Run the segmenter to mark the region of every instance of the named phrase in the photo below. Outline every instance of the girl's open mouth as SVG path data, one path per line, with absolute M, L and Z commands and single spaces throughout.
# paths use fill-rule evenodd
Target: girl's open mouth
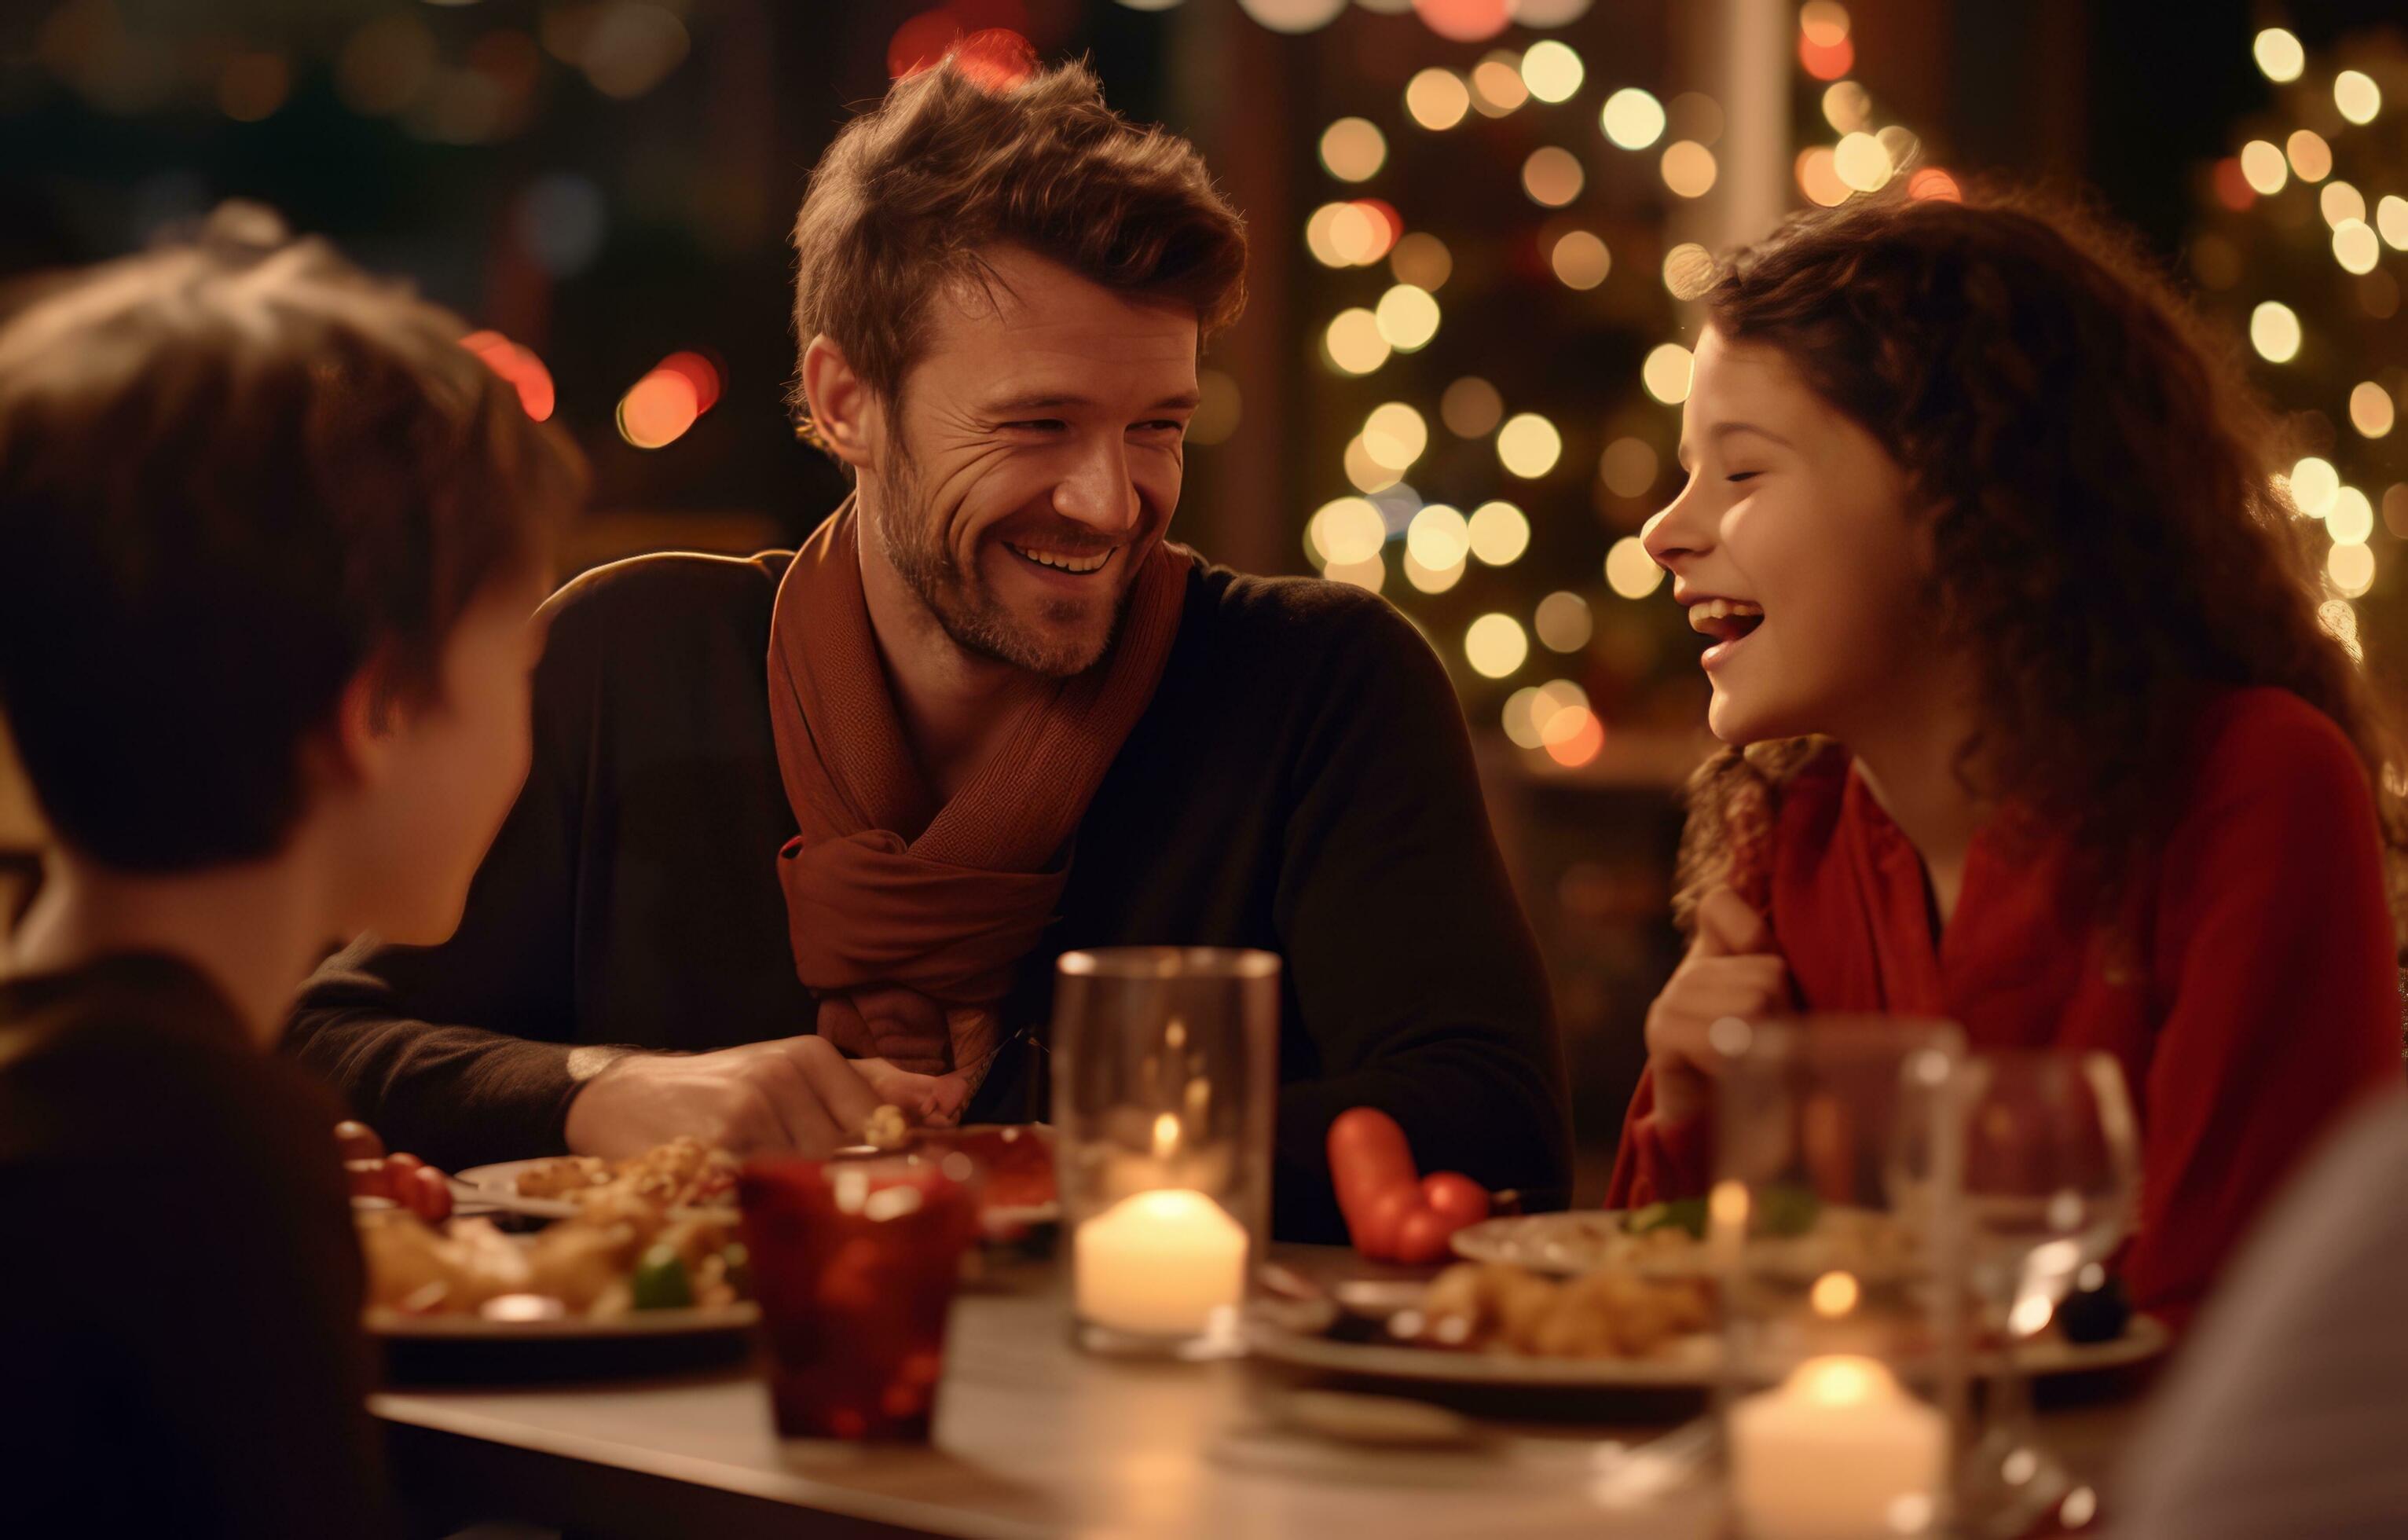
M 1747 601 L 1714 598 L 1702 601 L 1689 608 L 1688 620 L 1693 629 L 1716 640 L 1700 656 L 1701 667 L 1711 670 L 1727 662 L 1763 622 L 1765 613 L 1760 606 Z

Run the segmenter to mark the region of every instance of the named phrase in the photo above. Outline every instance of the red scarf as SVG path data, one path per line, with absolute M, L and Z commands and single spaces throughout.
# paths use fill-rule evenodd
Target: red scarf
M 781 849 L 778 866 L 798 977 L 819 999 L 817 1031 L 853 1058 L 880 1058 L 911 1072 L 959 1075 L 964 1101 L 1001 1043 L 995 1008 L 1054 914 L 1068 874 L 1070 843 L 1090 799 L 1156 688 L 1179 625 L 1192 557 L 1158 542 L 1138 574 L 1112 649 L 1097 667 L 1061 682 L 1022 714 L 968 784 L 940 805 L 915 760 L 889 693 L 860 578 L 858 507 L 850 500 L 798 550 L 774 600 L 768 655 L 769 716 L 783 784 L 801 833 Z

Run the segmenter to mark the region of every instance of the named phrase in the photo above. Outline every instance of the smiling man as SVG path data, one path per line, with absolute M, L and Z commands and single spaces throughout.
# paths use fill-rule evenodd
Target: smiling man
M 1561 1202 L 1570 1145 L 1559 1055 L 1541 969 L 1487 829 L 1462 722 L 1442 668 L 1410 626 L 1376 597 L 1326 583 L 1241 577 L 1169 542 L 1201 344 L 1242 305 L 1243 229 L 1189 144 L 1111 114 L 1088 72 L 986 58 L 951 62 L 903 82 L 844 130 L 815 172 L 796 226 L 797 405 L 808 436 L 850 468 L 858 490 L 799 550 L 740 560 L 660 554 L 590 573 L 555 597 L 536 697 L 537 765 L 450 944 L 427 950 L 364 945 L 331 962 L 302 1000 L 293 1039 L 391 1139 L 452 1166 L 561 1149 L 616 1155 L 687 1131 L 739 1147 L 821 1149 L 850 1140 L 881 1100 L 935 1120 L 1042 1116 L 1053 962 L 1065 949 L 1140 943 L 1266 947 L 1284 958 L 1275 1223 L 1289 1237 L 1340 1237 L 1322 1145 L 1336 1113 L 1368 1103 L 1398 1115 L 1424 1164 Z

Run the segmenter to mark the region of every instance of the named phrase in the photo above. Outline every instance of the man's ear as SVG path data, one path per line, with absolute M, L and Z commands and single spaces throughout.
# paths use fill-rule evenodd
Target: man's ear
M 801 380 L 815 437 L 831 452 L 857 472 L 875 469 L 882 453 L 885 426 L 882 401 L 877 392 L 856 372 L 838 343 L 824 333 L 813 338 L 802 354 Z
M 373 660 L 355 672 L 343 688 L 324 724 L 304 737 L 300 749 L 305 778 L 321 786 L 352 786 L 376 784 L 388 773 L 395 742 L 392 728 L 397 708 L 383 682 L 383 666 Z

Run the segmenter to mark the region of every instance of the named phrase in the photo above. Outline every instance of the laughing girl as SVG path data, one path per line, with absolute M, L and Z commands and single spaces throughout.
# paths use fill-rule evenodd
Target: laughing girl
M 1644 536 L 1707 648 L 1711 730 L 1727 745 L 1695 778 L 1676 910 L 1693 946 L 1648 1015 L 1649 1063 L 1624 1130 L 1611 1202 L 1630 1205 L 1701 1189 L 1709 1173 L 1714 1019 L 1810 1011 L 1947 1016 L 1976 1049 L 2050 1044 L 2111 1053 L 2123 1066 L 2143 1122 L 2141 1227 L 2122 1266 L 2136 1304 L 2181 1317 L 2302 1150 L 2350 1103 L 2402 1080 L 2392 871 L 2408 837 L 2393 746 L 2358 664 L 2324 626 L 2286 492 L 2272 475 L 2271 434 L 2230 360 L 2127 246 L 2070 213 L 2023 204 L 1881 201 L 1807 217 L 1734 260 L 1711 294 L 1682 428 L 1686 486 Z

